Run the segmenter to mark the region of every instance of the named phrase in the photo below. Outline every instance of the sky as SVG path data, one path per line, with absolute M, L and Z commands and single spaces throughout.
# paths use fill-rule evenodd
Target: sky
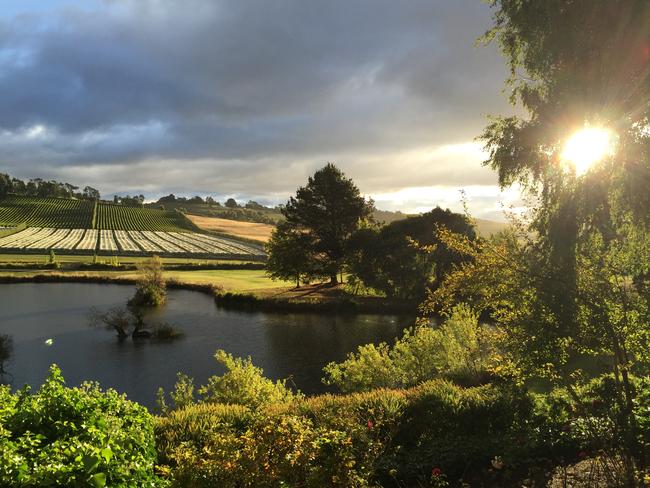
M 499 191 L 495 173 L 481 164 L 486 157 L 476 139 L 487 122 L 487 115 L 511 113 L 503 83 L 508 73 L 496 46 L 476 46 L 476 40 L 490 25 L 490 8 L 479 0 L 235 0 L 1 0 L 0 17 L 0 171 L 22 178 L 50 178 L 96 187 L 105 195 L 144 193 L 150 200 L 166 194 L 211 196 L 271 204 L 284 203 L 313 172 L 328 162 L 336 163 L 380 209 L 422 212 L 438 205 L 460 211 L 462 190 L 475 217 L 502 220 L 502 207 L 518 202 L 515 190 Z

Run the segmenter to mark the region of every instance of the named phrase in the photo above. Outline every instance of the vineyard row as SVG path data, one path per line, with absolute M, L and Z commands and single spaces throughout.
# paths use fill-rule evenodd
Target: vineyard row
M 192 226 L 183 215 L 177 212 L 157 209 L 127 207 L 113 204 L 83 200 L 59 198 L 42 198 L 15 196 L 9 196 L 0 200 L 0 227 L 22 224 L 32 227 L 67 229 L 132 230 L 160 231 L 171 232 L 185 232 L 193 230 Z
M 29 227 L 23 230 L 0 239 L 0 251 L 27 251 L 88 252 L 104 254 L 153 255 L 151 254 L 195 257 L 259 257 L 265 254 L 258 248 L 226 239 L 197 233 L 154 231 L 78 229 L 65 229 L 34 227 Z

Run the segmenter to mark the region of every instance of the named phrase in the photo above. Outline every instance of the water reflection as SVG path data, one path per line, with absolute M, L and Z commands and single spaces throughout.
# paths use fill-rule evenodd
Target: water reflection
M 57 284 L 19 284 L 3 285 L 0 297 L 0 333 L 12 334 L 14 342 L 14 355 L 6 369 L 15 376 L 14 386 L 18 387 L 25 383 L 40 386 L 51 363 L 57 363 L 62 369 L 68 384 L 75 385 L 87 380 L 99 381 L 103 388 L 111 387 L 146 405 L 153 406 L 156 388 L 172 389 L 178 371 L 194 377 L 199 384 L 205 382 L 209 376 L 224 372 L 212 357 L 217 349 L 223 349 L 237 356 L 251 356 L 254 363 L 264 369 L 266 376 L 275 379 L 290 377 L 304 393 L 325 392 L 325 386 L 321 384 L 322 367 L 329 362 L 341 360 L 359 345 L 371 342 L 392 341 L 410 321 L 392 316 L 345 316 L 304 314 L 275 314 L 228 311 L 216 308 L 212 299 L 207 295 L 183 290 L 169 290 L 168 304 L 147 316 L 147 321 L 172 323 L 185 334 L 182 340 L 169 342 L 149 341 L 118 341 L 114 332 L 88 327 L 88 314 L 92 306 L 103 311 L 123 304 L 133 295 L 133 286 L 61 283 Z M 48 337 L 54 340 L 49 348 L 44 342 Z

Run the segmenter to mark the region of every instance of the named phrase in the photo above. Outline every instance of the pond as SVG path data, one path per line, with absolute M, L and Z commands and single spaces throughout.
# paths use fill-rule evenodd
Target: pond
M 148 321 L 170 323 L 185 334 L 183 338 L 172 342 L 132 341 L 119 342 L 114 332 L 89 326 L 88 316 L 92 307 L 102 310 L 124 305 L 134 292 L 133 286 L 100 284 L 42 283 L 0 284 L 0 333 L 11 334 L 14 342 L 14 354 L 6 369 L 14 376 L 13 385 L 16 389 L 27 383 L 35 387 L 42 383 L 51 364 L 56 363 L 61 369 L 68 385 L 75 386 L 86 380 L 98 381 L 103 388 L 113 388 L 147 407 L 153 407 L 158 386 L 170 391 L 175 383 L 177 371 L 195 378 L 196 384 L 203 384 L 209 376 L 224 372 L 212 357 L 219 348 L 241 357 L 251 356 L 254 364 L 263 368 L 266 376 L 273 379 L 290 378 L 289 383 L 308 395 L 328 390 L 321 382 L 323 366 L 331 361 L 339 361 L 360 345 L 372 342 L 392 341 L 413 321 L 403 317 L 379 315 L 281 314 L 224 310 L 217 307 L 210 295 L 188 290 L 169 290 L 168 303 L 148 316 Z

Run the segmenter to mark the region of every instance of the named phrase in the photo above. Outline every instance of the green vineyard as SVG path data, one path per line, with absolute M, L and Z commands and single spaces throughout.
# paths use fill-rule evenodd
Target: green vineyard
M 9 196 L 0 200 L 0 225 L 17 225 L 25 222 L 27 226 L 61 228 L 92 228 L 94 202 L 86 200 L 55 198 L 48 198 Z
M 106 203 L 98 203 L 88 200 L 56 198 L 47 198 L 12 196 L 0 199 L 0 226 L 15 226 L 23 223 L 30 227 L 43 227 L 50 228 L 128 230 L 183 232 L 195 230 L 190 222 L 180 212 L 152 209 L 128 207 Z
M 135 230 L 177 232 L 185 232 L 194 230 L 191 225 L 183 215 L 178 212 L 153 209 L 127 207 L 111 204 L 99 203 L 97 207 L 96 224 L 95 228 L 101 229 L 122 230 Z

